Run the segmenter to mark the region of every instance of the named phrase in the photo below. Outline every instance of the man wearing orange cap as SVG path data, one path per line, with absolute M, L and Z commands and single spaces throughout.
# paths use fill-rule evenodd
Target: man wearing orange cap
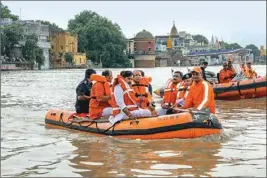
M 229 83 L 233 77 L 232 75 L 233 75 L 231 71 L 227 69 L 228 66 L 226 62 L 224 62 L 223 65 L 223 69 L 220 70 L 219 75 L 219 82 L 222 83 Z
M 253 68 L 251 67 L 251 63 L 253 62 L 249 61 L 247 63 L 247 68 L 245 72 L 248 79 L 250 79 L 257 78 L 257 74 Z
M 200 110 L 203 108 L 207 108 L 209 109 L 211 113 L 215 114 L 215 105 L 213 88 L 209 82 L 203 80 L 202 75 L 202 71 L 200 67 L 194 67 L 191 71 L 192 75 L 193 83 L 191 87 L 188 95 L 185 101 L 185 103 L 181 108 L 181 109 L 185 109 L 189 108 L 194 107 L 194 109 Z

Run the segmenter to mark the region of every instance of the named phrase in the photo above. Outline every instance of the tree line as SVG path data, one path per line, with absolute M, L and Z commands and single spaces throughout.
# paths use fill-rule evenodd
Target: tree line
M 130 67 L 131 64 L 125 52 L 126 46 L 126 39 L 119 25 L 100 15 L 92 11 L 84 10 L 68 21 L 68 27 L 67 29 L 70 33 L 78 35 L 78 52 L 85 53 L 87 54 L 87 58 L 95 62 L 100 62 L 100 58 L 104 68 L 105 67 L 116 68 Z M 22 48 L 22 53 L 24 58 L 28 61 L 36 61 L 39 67 L 44 63 L 43 51 L 37 46 L 38 38 L 35 34 L 27 36 L 23 35 L 23 26 L 18 23 L 13 23 L 3 27 L 1 27 L 1 50 L 3 55 L 10 56 L 11 49 L 22 40 L 26 41 Z M 1 3 L 1 18 L 10 18 L 15 21 L 18 21 L 18 16 L 12 14 L 8 7 Z M 42 24 L 49 25 L 50 31 L 51 33 L 64 32 L 65 30 L 59 27 L 55 23 L 51 23 L 47 21 L 41 21 Z M 225 42 L 221 42 L 221 45 L 226 49 L 237 49 L 242 47 L 237 43 L 229 44 Z M 202 35 L 194 35 L 193 39 L 202 44 L 208 44 L 208 41 L 206 37 Z M 244 47 L 251 49 L 255 57 L 259 56 L 260 52 L 257 46 L 251 44 Z M 72 60 L 71 56 L 68 56 L 68 60 Z

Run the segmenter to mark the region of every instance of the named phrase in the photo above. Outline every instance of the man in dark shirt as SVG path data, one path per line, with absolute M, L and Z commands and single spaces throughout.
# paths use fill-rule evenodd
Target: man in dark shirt
M 79 84 L 76 89 L 76 94 L 77 94 L 75 107 L 76 111 L 76 113 L 89 113 L 89 109 L 90 93 L 92 86 L 92 82 L 90 81 L 90 77 L 92 74 L 96 74 L 96 71 L 92 69 L 87 69 L 85 73 L 85 77 Z
M 207 81 L 205 71 L 206 67 L 207 69 L 208 63 L 209 62 L 204 61 L 201 66 L 200 69 L 201 67 L 202 72 L 202 76 L 205 81 Z

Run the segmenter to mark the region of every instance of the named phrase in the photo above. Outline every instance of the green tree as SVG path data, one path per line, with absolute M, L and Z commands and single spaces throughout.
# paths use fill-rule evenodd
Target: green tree
M 44 25 L 49 25 L 49 30 L 52 32 L 64 32 L 65 30 L 61 28 L 57 25 L 54 23 L 52 23 L 48 21 L 42 21 L 41 19 L 41 23 Z
M 2 54 L 4 54 L 8 56 L 10 56 L 10 50 L 15 46 L 13 45 L 19 44 L 19 41 L 22 40 L 23 35 L 22 34 L 23 29 L 21 25 L 19 24 L 14 23 L 3 27 L 0 27 L 1 29 L 1 48 Z
M 208 44 L 208 40 L 205 36 L 199 34 L 191 36 L 193 37 L 193 40 L 195 40 L 199 43 L 201 43 L 201 45 L 206 44 Z
M 73 63 L 73 56 L 69 53 L 65 53 L 64 57 L 65 57 L 66 62 L 67 62 L 71 64 Z
M 250 44 L 245 47 L 247 49 L 251 49 L 254 56 L 254 58 L 255 60 L 255 57 L 259 57 L 260 55 L 260 51 L 258 47 L 253 44 Z
M 229 44 L 225 42 L 224 43 L 225 49 L 231 50 L 234 49 L 239 49 L 243 47 L 241 46 L 237 43 L 233 43 Z
M 44 62 L 45 58 L 43 52 L 43 50 L 39 47 L 38 47 L 35 49 L 36 53 L 36 60 L 35 60 L 38 65 L 38 69 L 40 70 L 42 65 L 44 65 Z
M 36 49 L 38 49 L 38 44 L 37 46 L 38 41 L 38 37 L 35 35 L 30 35 L 26 37 L 25 45 L 24 45 L 22 50 L 23 56 L 27 61 L 31 61 L 32 62 L 36 60 L 36 51 L 37 53 Z
M 78 52 L 86 52 L 88 58 L 95 62 L 100 62 L 100 57 L 103 67 L 127 67 L 131 66 L 130 62 L 125 53 L 124 54 L 124 49 L 126 49 L 126 45 L 125 38 L 118 24 L 114 24 L 106 18 L 101 16 L 94 12 L 90 11 L 84 11 L 77 15 L 76 15 L 74 19 L 69 20 L 68 27 L 69 31 L 74 34 L 78 34 Z
M 9 18 L 13 20 L 13 21 L 17 21 L 19 18 L 17 15 L 11 14 L 11 12 L 8 7 L 8 6 L 3 5 L 0 1 L 1 7 L 1 11 L 0 9 L 1 15 L 0 13 L 1 16 L 0 17 L 3 18 Z
M 25 44 L 22 49 L 23 57 L 28 61 L 34 63 L 35 61 L 38 65 L 38 69 L 40 70 L 42 65 L 44 64 L 44 60 L 45 60 L 44 56 L 43 51 L 38 45 L 38 37 L 35 35 L 30 35 L 26 37 L 26 39 Z

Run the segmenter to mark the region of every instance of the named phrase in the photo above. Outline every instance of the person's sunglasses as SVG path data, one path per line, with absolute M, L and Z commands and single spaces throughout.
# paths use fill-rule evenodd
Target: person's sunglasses
M 178 78 L 180 76 L 178 75 L 173 75 L 174 78 Z

